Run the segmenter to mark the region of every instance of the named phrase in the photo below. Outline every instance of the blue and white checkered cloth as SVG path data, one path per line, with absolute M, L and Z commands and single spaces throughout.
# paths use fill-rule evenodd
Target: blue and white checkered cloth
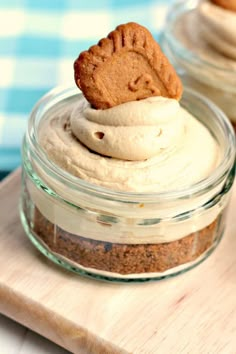
M 131 21 L 137 22 L 147 27 L 156 39 L 164 22 L 167 9 L 173 0 L 29 0 L 0 0 L 0 171 L 11 170 L 20 164 L 20 150 L 22 138 L 26 128 L 28 118 L 33 106 L 39 98 L 56 85 L 67 84 L 74 85 L 73 72 L 73 63 L 78 54 L 105 36 L 119 24 Z

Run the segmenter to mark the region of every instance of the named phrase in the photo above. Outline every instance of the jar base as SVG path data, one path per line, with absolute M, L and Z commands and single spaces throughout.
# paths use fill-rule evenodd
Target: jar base
M 148 273 L 144 276 L 143 274 L 125 274 L 127 275 L 110 273 L 106 271 L 101 271 L 91 268 L 86 268 L 78 265 L 57 253 L 50 251 L 44 243 L 39 239 L 30 226 L 24 212 L 22 205 L 20 205 L 20 215 L 22 224 L 27 235 L 30 240 L 37 249 L 45 256 L 56 264 L 67 270 L 86 277 L 109 282 L 117 282 L 121 283 L 140 282 L 157 281 L 173 277 L 184 273 L 192 269 L 204 261 L 215 250 L 217 246 L 220 242 L 224 234 L 224 230 L 222 230 L 221 234 L 217 237 L 208 249 L 198 257 L 195 260 L 167 270 L 158 274 L 159 273 Z

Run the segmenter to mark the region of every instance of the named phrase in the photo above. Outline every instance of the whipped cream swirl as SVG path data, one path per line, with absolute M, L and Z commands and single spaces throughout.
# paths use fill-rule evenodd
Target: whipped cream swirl
M 161 192 L 179 189 L 193 184 L 209 176 L 222 159 L 221 151 L 216 141 L 207 128 L 176 102 L 170 99 L 154 98 L 132 103 L 132 109 L 137 114 L 125 112 L 131 103 L 118 106 L 105 111 L 96 111 L 92 110 L 86 100 L 82 96 L 64 107 L 56 107 L 46 115 L 40 126 L 39 133 L 40 144 L 46 153 L 49 159 L 66 171 L 75 176 L 94 184 L 114 190 L 136 192 Z M 113 153 L 118 150 L 125 159 L 107 157 L 94 151 L 105 137 L 110 139 L 105 140 L 104 154 L 108 150 Z M 142 140 L 145 152 L 142 152 L 142 144 L 129 139 L 130 129 L 141 136 L 145 128 L 146 130 Z M 104 133 L 104 137 L 97 142 L 93 135 L 97 132 Z M 145 157 L 150 154 L 156 155 L 142 160 L 130 161 L 127 159 Z M 135 127 L 131 125 L 131 117 L 136 123 Z M 114 112 L 114 119 L 109 116 L 110 112 Z M 121 109 L 124 110 L 124 115 L 119 114 Z M 87 125 L 93 129 L 88 131 Z M 79 128 L 82 124 L 82 132 Z M 89 115 L 89 119 L 84 117 Z
M 88 102 L 77 106 L 73 111 L 71 115 L 71 128 L 73 133 L 78 139 L 81 142 L 91 150 L 103 155 L 123 160 L 138 161 L 145 160 L 157 155 L 164 149 L 177 144 L 182 138 L 184 134 L 184 121 L 181 112 L 180 106 L 177 100 L 160 97 L 151 97 L 146 99 L 138 101 L 125 103 L 106 110 L 100 110 L 92 109 Z
M 217 51 L 221 53 L 234 60 L 236 60 L 236 12 L 230 11 L 223 8 L 214 4 L 208 0 L 204 0 L 199 4 L 198 13 L 201 23 L 201 31 L 206 41 Z

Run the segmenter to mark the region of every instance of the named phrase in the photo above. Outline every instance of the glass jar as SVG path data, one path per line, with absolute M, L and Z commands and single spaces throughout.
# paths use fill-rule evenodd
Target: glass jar
M 199 0 L 188 0 L 178 2 L 170 8 L 167 18 L 166 25 L 162 33 L 160 42 L 163 50 L 172 63 L 176 68 L 184 84 L 192 88 L 201 93 L 217 104 L 226 114 L 231 121 L 236 132 L 236 69 L 227 68 L 221 61 L 214 58 L 210 61 L 209 48 L 206 56 L 196 50 L 198 43 L 198 39 L 195 33 L 201 24 L 193 23 L 193 18 L 189 16 L 195 16 L 199 4 Z M 186 37 L 188 32 L 195 34 Z M 235 67 L 236 68 L 236 60 Z
M 27 235 L 36 247 L 51 260 L 65 268 L 83 275 L 114 281 L 143 281 L 153 279 L 160 279 L 184 272 L 203 261 L 213 250 L 219 242 L 225 229 L 225 216 L 234 177 L 235 141 L 233 130 L 225 115 L 216 106 L 200 95 L 186 88 L 181 104 L 207 127 L 219 144 L 223 156 L 222 161 L 208 178 L 182 190 L 160 193 L 138 193 L 118 192 L 94 185 L 71 175 L 52 163 L 41 148 L 38 141 L 39 124 L 53 113 L 55 109 L 62 108 L 78 99 L 79 95 L 77 88 L 57 88 L 50 92 L 40 100 L 32 112 L 23 144 L 22 192 L 21 197 L 21 220 Z

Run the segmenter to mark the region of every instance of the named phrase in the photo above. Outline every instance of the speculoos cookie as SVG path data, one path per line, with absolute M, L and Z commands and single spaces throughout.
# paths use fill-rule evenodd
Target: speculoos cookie
M 153 96 L 162 96 L 176 99 L 180 99 L 182 92 L 182 83 L 171 64 L 162 52 L 160 47 L 151 34 L 146 28 L 136 23 L 129 23 L 120 25 L 105 38 L 101 39 L 98 44 L 93 46 L 87 51 L 82 52 L 76 60 L 74 64 L 74 74 L 76 83 L 92 106 L 97 109 L 106 109 L 126 102 L 138 100 Z
M 236 11 L 236 0 L 212 0 L 212 2 L 219 6 L 231 11 Z

